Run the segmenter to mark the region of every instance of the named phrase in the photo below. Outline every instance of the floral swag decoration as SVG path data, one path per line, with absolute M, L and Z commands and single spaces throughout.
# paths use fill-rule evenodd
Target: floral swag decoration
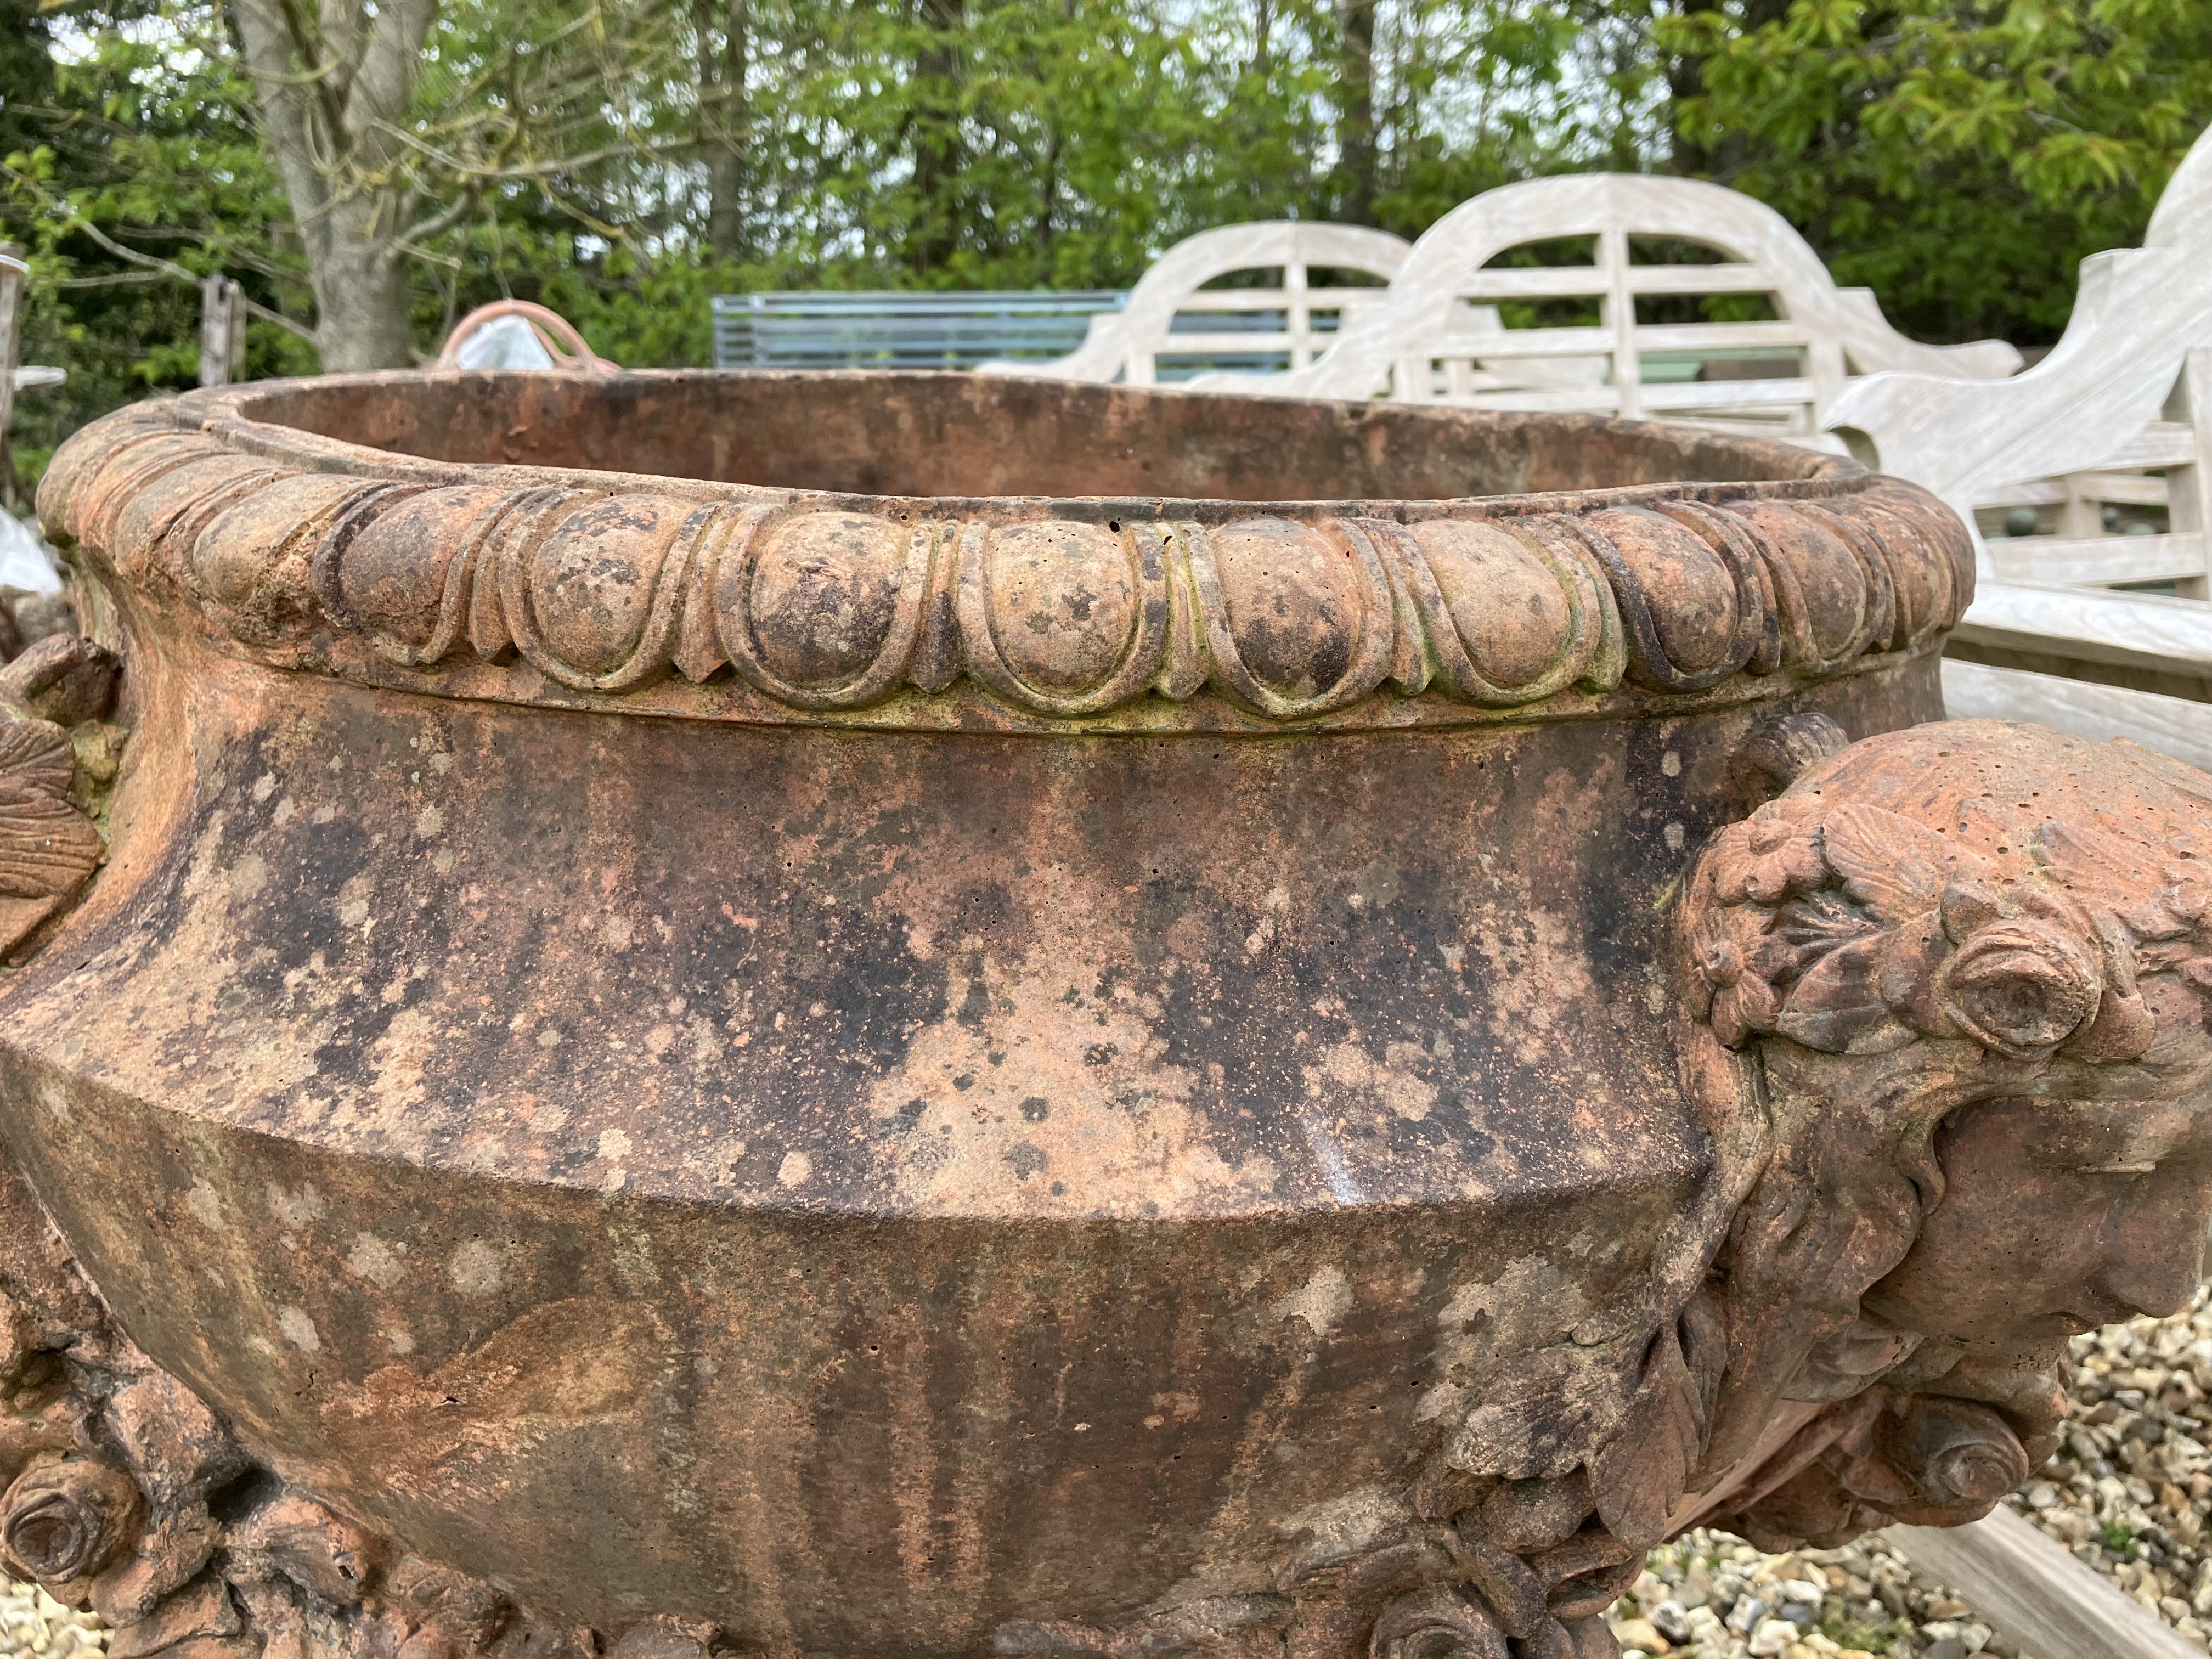
M 2039 1064 L 2057 1054 L 2102 1064 L 2142 1059 L 2159 1029 L 2139 980 L 2174 970 L 2199 992 L 2212 992 L 2212 858 L 2169 839 L 2158 847 L 2120 831 L 2032 818 L 2033 801 L 2009 807 L 1980 798 L 1961 802 L 1954 831 L 1940 831 L 1878 806 L 1825 803 L 1818 793 L 1781 797 L 1721 832 L 1698 872 L 1692 939 L 1715 1034 L 1730 1049 L 1771 1034 L 1822 1053 L 1872 1055 L 1926 1038 L 1967 1040 L 2008 1060 Z

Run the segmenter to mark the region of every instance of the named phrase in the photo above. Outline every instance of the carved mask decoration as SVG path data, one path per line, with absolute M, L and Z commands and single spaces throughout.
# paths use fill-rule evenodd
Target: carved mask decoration
M 2212 1198 L 2212 1050 L 2204 1005 L 2212 987 L 2212 779 L 2145 750 L 1990 721 L 1920 726 L 1857 744 L 1808 770 L 1783 795 L 1716 836 L 1692 869 L 1682 917 L 1708 1048 L 1689 1070 L 1717 1131 L 1761 1127 L 1770 1146 L 1719 1261 L 1729 1354 L 1701 1480 L 1757 1538 L 1843 1536 L 1891 1518 L 1956 1521 L 1983 1511 L 2048 1452 L 2061 1403 L 2054 1375 L 2069 1334 L 2134 1314 L 2172 1312 L 2194 1291 Z M 1803 1426 L 1778 1449 L 1774 1424 Z

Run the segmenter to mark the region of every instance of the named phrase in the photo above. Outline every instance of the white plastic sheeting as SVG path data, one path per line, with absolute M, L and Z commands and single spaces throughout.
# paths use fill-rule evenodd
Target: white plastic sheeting
M 511 315 L 494 319 L 471 331 L 456 351 L 454 361 L 459 368 L 470 369 L 525 369 L 550 370 L 555 367 L 553 357 L 526 319 Z
M 63 584 L 59 570 L 35 526 L 0 511 L 0 587 L 12 587 L 45 593 L 60 591 Z

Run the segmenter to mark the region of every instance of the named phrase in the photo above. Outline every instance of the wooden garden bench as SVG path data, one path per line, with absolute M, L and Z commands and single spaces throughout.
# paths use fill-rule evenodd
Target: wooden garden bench
M 2203 765 L 2212 758 L 2212 605 L 2206 600 L 2212 544 L 2212 131 L 2194 144 L 2161 198 L 2142 248 L 2101 252 L 2084 261 L 2076 306 L 2061 342 L 2040 364 L 2014 380 L 1991 385 L 1911 373 L 1879 376 L 1850 388 L 1828 413 L 1828 422 L 1864 460 L 1935 489 L 1976 528 L 1980 593 L 1953 639 L 1946 688 L 1958 711 L 2029 718 L 2100 736 L 2119 730 Z
M 1121 310 L 1093 316 L 1084 344 L 1066 356 L 1046 362 L 1000 361 L 982 364 L 984 371 L 1143 386 L 1187 380 L 1201 373 L 1220 369 L 1267 375 L 1304 368 L 1328 348 L 1346 325 L 1380 301 L 1412 246 L 1389 233 L 1364 228 L 1292 221 L 1269 221 L 1220 227 L 1181 240 L 1147 269 Z M 1237 277 L 1262 279 L 1256 286 L 1215 286 Z M 1342 281 L 1346 274 L 1370 280 L 1365 284 Z
M 1416 242 L 1382 302 L 1365 307 L 1313 367 L 1264 380 L 1214 374 L 1197 384 L 1297 395 L 1445 403 L 1501 409 L 1588 410 L 1692 421 L 1704 426 L 1824 444 L 1819 418 L 1853 374 L 1904 368 L 1979 378 L 2003 377 L 2019 368 L 2019 353 L 2001 341 L 1942 348 L 1911 341 L 1890 328 L 1869 290 L 1837 288 L 1819 258 L 1780 215 L 1750 198 L 1706 182 L 1635 175 L 1592 174 L 1539 179 L 1486 192 L 1449 213 Z M 1724 321 L 1698 313 L 1766 310 L 1765 319 Z M 1583 256 L 1577 264 L 1513 263 L 1564 252 Z

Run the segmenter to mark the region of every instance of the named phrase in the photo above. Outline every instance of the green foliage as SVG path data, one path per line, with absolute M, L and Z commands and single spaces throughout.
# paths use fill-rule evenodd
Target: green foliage
M 305 303 L 288 207 L 247 113 L 246 90 L 227 55 L 202 50 L 193 37 L 143 15 L 84 31 L 73 14 L 63 14 L 58 28 L 64 50 L 28 78 L 0 85 L 0 111 L 19 143 L 0 158 L 0 223 L 30 257 L 32 275 L 23 327 L 22 358 L 68 369 L 65 388 L 26 394 L 16 405 L 18 465 L 33 477 L 49 450 L 77 425 L 125 402 L 196 383 L 199 296 L 186 281 L 118 260 L 86 231 L 87 224 L 194 274 L 226 270 L 271 308 Z M 249 332 L 248 373 L 273 375 L 311 370 L 313 360 L 293 335 L 258 324 Z
M 1899 1640 L 1911 1635 L 1910 1621 L 1887 1616 L 1869 1620 L 1840 1610 L 1832 1603 L 1825 1606 L 1817 1628 L 1840 1649 L 1884 1656 L 1897 1651 Z
M 1595 167 L 1670 169 L 1713 177 L 1773 204 L 1809 237 L 1842 282 L 1871 285 L 1898 325 L 1928 339 L 2056 337 L 2085 253 L 2138 241 L 2160 187 L 2212 109 L 2212 6 L 2197 0 L 910 0 L 864 6 L 813 0 L 622 1 L 447 0 L 428 41 L 404 145 L 410 188 L 454 211 L 414 258 L 414 337 L 427 355 L 461 312 L 504 295 L 540 300 L 574 318 L 599 352 L 636 366 L 706 362 L 711 294 L 764 286 L 1086 287 L 1127 284 L 1173 240 L 1207 226 L 1261 216 L 1365 217 L 1411 237 L 1467 197 L 1521 177 Z M 16 441 L 24 462 L 105 408 L 196 379 L 198 272 L 225 271 L 271 313 L 313 323 L 302 245 L 220 0 L 0 1 L 0 230 L 33 255 L 26 359 L 67 367 L 70 386 L 21 400 Z M 311 372 L 313 349 L 276 321 L 250 326 L 249 374 Z
M 1809 237 L 1840 282 L 1873 286 L 1900 328 L 1935 340 L 1996 336 L 2029 343 L 2054 340 L 2070 309 L 2078 262 L 2093 251 L 2137 243 L 2165 179 L 2212 114 L 2212 6 L 2191 0 L 1794 0 L 1779 16 L 1753 17 L 1741 0 L 1658 16 L 1653 37 L 1700 88 L 1676 106 L 1679 131 L 1710 175 L 1771 203 Z
M 760 101 L 754 124 L 788 145 L 783 184 L 797 198 L 759 252 L 763 268 L 836 287 L 908 283 L 939 287 L 1091 286 L 1142 270 L 1184 164 L 1208 144 L 1201 113 L 1186 94 L 1193 66 L 1187 40 L 1142 26 L 1139 14 L 1117 0 L 1073 0 L 1048 7 L 1000 0 L 968 9 L 861 7 L 834 14 L 813 36 L 791 77 Z

